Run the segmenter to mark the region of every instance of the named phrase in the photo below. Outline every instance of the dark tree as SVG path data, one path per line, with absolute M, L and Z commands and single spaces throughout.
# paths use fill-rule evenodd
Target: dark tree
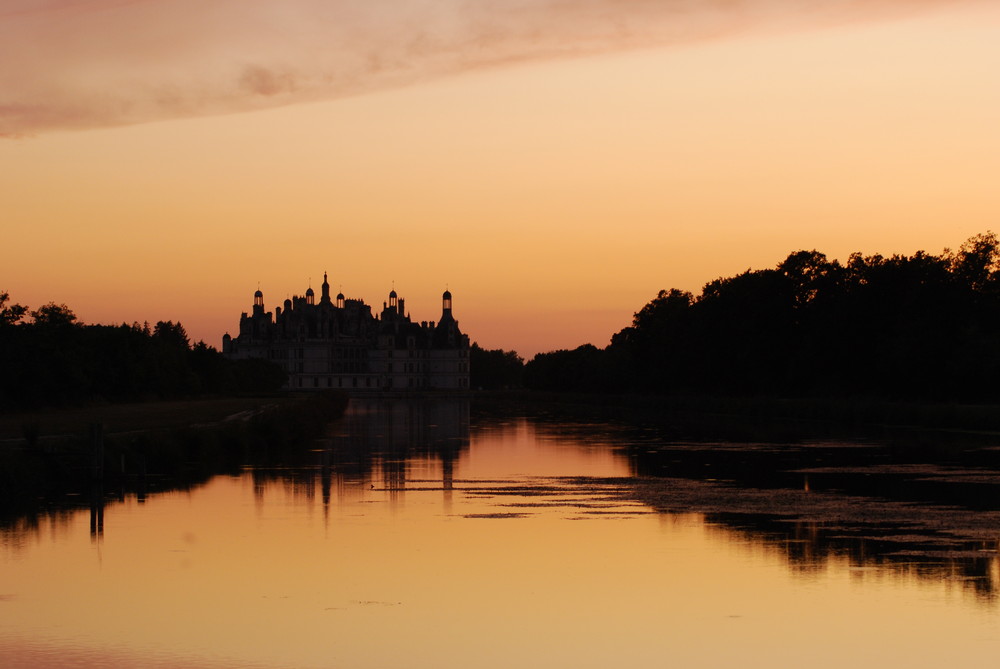
M 506 351 L 499 349 L 483 349 L 477 343 L 473 343 L 469 350 L 470 384 L 472 388 L 483 389 L 507 389 L 520 387 L 522 383 L 524 361 L 514 350 Z
M 524 377 L 526 386 L 535 389 L 553 391 L 600 392 L 619 392 L 631 389 L 633 381 L 633 367 L 629 356 L 617 350 L 599 349 L 588 343 L 573 350 L 561 350 L 537 355 L 525 365 Z
M 64 304 L 49 303 L 30 313 L 35 325 L 46 327 L 58 327 L 69 326 L 75 324 L 77 320 L 76 314 Z
M 6 292 L 0 292 L 0 327 L 10 326 L 18 323 L 24 316 L 27 312 L 28 308 L 19 304 L 6 305 L 9 300 L 9 294 Z

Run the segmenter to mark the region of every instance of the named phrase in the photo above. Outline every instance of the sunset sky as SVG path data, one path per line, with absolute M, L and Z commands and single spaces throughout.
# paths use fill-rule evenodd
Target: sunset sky
M 330 276 L 332 287 L 379 308 L 394 284 L 415 320 L 437 320 L 446 286 L 463 331 L 487 348 L 515 349 L 523 355 L 590 342 L 603 347 L 660 288 L 693 290 L 716 277 L 775 265 L 793 250 L 815 248 L 842 261 L 850 253 L 940 252 L 1000 223 L 1000 2 L 968 0 L 184 0 L 4 0 L 0 13 L 0 289 L 31 309 L 50 301 L 67 303 L 84 322 L 182 321 L 192 337 L 219 347 L 223 332 L 234 333 L 259 284 L 268 309 Z

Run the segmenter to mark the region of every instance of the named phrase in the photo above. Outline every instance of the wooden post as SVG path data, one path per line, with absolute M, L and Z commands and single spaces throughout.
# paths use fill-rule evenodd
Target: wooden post
M 99 541 L 103 539 L 104 527 L 104 499 L 103 488 L 100 482 L 95 481 L 91 488 L 90 521 L 90 532 L 92 539 Z

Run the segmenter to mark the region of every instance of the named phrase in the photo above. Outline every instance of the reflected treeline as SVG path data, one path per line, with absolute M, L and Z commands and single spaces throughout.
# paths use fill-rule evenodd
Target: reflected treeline
M 74 462 L 67 474 L 76 485 L 55 494 L 43 494 L 12 507 L 0 507 L 0 543 L 15 550 L 43 532 L 58 534 L 67 529 L 79 510 L 89 509 L 92 539 L 103 539 L 105 507 L 133 499 L 142 504 L 151 494 L 194 489 L 215 475 L 249 472 L 257 499 L 262 501 L 269 487 L 280 486 L 295 497 L 310 502 L 319 494 L 326 509 L 334 499 L 357 499 L 370 489 L 389 490 L 390 500 L 399 500 L 411 480 L 444 492 L 446 502 L 450 502 L 455 461 L 469 446 L 469 400 L 465 398 L 423 398 L 388 400 L 353 400 L 345 413 L 331 422 L 342 408 L 324 418 L 307 410 L 317 400 L 321 408 L 330 409 L 329 402 L 316 394 L 305 407 L 299 407 L 293 417 L 283 413 L 279 419 L 264 419 L 240 430 L 237 441 L 228 441 L 227 433 L 202 432 L 173 435 L 184 444 L 185 452 L 194 458 L 183 471 L 173 471 L 170 476 L 148 475 L 133 451 L 129 451 L 129 474 L 110 471 L 107 479 L 96 481 L 86 475 L 86 465 Z M 327 423 L 318 439 L 308 423 Z
M 664 513 L 701 513 L 706 522 L 783 554 L 792 570 L 804 572 L 826 569 L 832 562 L 845 560 L 864 579 L 867 568 L 888 569 L 902 575 L 952 581 L 984 598 L 994 599 L 1000 591 L 1000 454 L 995 436 L 898 430 L 884 442 L 804 439 L 793 443 L 764 442 L 682 441 L 658 438 L 649 426 L 636 428 L 635 438 L 630 438 L 628 425 L 611 427 L 626 448 L 635 479 L 624 484 L 625 495 Z
M 754 413 L 752 399 L 709 402 L 677 399 L 655 406 L 645 402 L 568 403 L 562 395 L 551 401 L 530 395 L 510 394 L 473 405 L 474 427 L 506 422 L 514 411 L 531 418 L 537 438 L 570 441 L 584 447 L 616 449 L 629 460 L 634 479 L 615 480 L 624 499 L 639 501 L 664 514 L 701 513 L 710 526 L 782 555 L 791 569 L 802 574 L 823 569 L 845 560 L 861 579 L 884 573 L 951 582 L 992 602 L 1000 592 L 1000 439 L 997 433 L 930 429 L 831 421 L 824 415 L 775 421 L 772 412 Z
M 218 474 L 239 474 L 245 466 L 274 467 L 294 467 L 313 463 L 313 441 L 346 410 L 347 396 L 333 391 L 315 393 L 282 404 L 268 405 L 245 420 L 229 420 L 208 425 L 104 434 L 102 423 L 91 423 L 90 433 L 5 448 L 0 453 L 0 542 L 17 544 L 25 533 L 33 533 L 62 515 L 83 508 L 90 508 L 92 535 L 99 538 L 104 533 L 104 506 L 132 498 L 143 504 L 149 494 L 195 488 Z
M 814 520 L 794 520 L 776 515 L 711 513 L 704 517 L 710 527 L 725 532 L 729 541 L 734 535 L 783 558 L 794 573 L 807 576 L 827 571 L 835 564 L 848 564 L 855 580 L 880 579 L 889 574 L 902 578 L 941 582 L 970 593 L 983 602 L 993 603 L 997 601 L 1000 582 L 1000 561 L 997 556 L 998 538 L 962 540 L 948 535 L 906 534 L 909 528 L 894 526 L 891 518 L 865 524 L 853 524 Z
M 45 535 L 59 536 L 69 532 L 81 510 L 86 509 L 89 515 L 89 530 L 92 542 L 98 543 L 103 542 L 105 510 L 108 506 L 134 499 L 139 504 L 145 503 L 149 491 L 145 483 L 135 487 L 120 486 L 112 492 L 99 482 L 94 482 L 83 492 L 66 494 L 58 501 L 51 501 L 39 506 L 0 518 L 0 546 L 16 551 L 23 549 L 34 538 Z M 163 490 L 188 490 L 198 486 L 193 481 L 163 488 Z

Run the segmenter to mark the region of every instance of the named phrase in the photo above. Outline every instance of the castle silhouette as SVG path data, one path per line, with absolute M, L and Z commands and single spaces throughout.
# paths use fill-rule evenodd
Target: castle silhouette
M 353 394 L 434 391 L 463 391 L 469 388 L 469 338 L 461 332 L 452 314 L 452 293 L 446 289 L 442 297 L 442 314 L 438 321 L 414 323 L 405 311 L 404 302 L 393 288 L 379 315 L 372 315 L 372 307 L 357 299 L 346 299 L 342 293 L 331 299 L 329 282 L 325 273 L 318 304 L 311 286 L 303 296 L 293 296 L 272 312 L 266 312 L 262 290 L 255 291 L 252 312 L 241 314 L 238 336 L 223 335 L 223 354 L 232 359 L 262 358 L 275 362 L 288 373 L 287 389 L 341 389 Z

